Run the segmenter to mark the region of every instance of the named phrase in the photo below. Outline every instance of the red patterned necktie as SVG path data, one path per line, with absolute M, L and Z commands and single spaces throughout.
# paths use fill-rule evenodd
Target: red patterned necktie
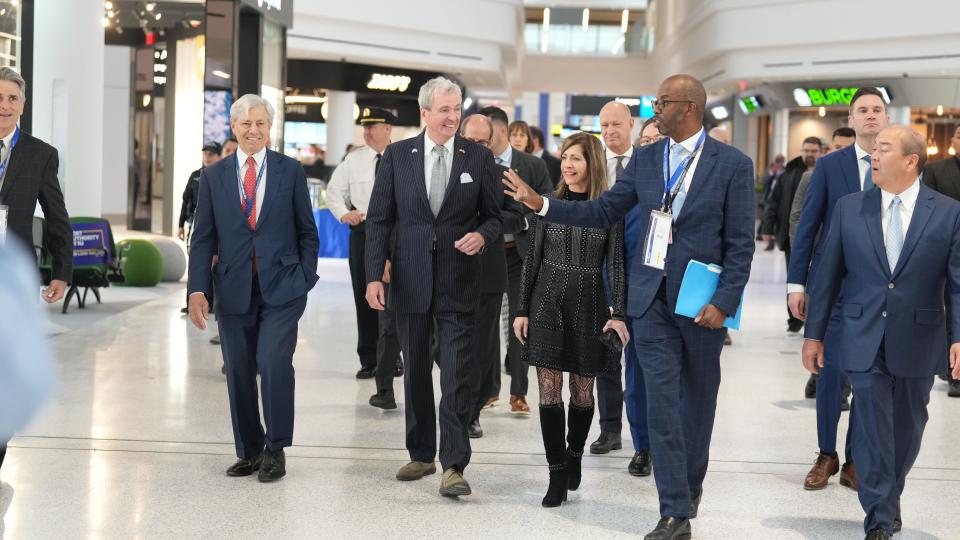
M 250 201 L 251 207 L 247 219 L 248 224 L 251 230 L 255 230 L 257 218 L 256 215 L 256 184 L 257 176 L 256 163 L 253 157 L 249 156 L 246 162 L 247 167 L 244 176 L 245 199 L 242 203 L 242 210 L 246 213 L 248 209 L 246 207 L 247 201 Z

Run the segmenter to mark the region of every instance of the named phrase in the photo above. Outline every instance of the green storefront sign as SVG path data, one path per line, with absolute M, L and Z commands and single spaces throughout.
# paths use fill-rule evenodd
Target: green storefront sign
M 849 105 L 852 98 L 856 93 L 859 88 L 853 87 L 848 88 L 806 89 L 807 93 L 810 98 L 811 102 L 814 106 Z

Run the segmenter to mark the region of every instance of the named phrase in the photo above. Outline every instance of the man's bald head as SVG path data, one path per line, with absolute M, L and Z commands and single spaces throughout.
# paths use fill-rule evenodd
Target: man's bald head
M 610 101 L 603 106 L 599 114 L 602 139 L 609 149 L 618 155 L 624 155 L 631 145 L 631 135 L 634 125 L 634 121 L 629 107 L 620 101 Z
M 672 99 L 684 99 L 689 100 L 694 103 L 701 112 L 705 110 L 706 104 L 706 92 L 701 82 L 694 77 L 686 74 L 678 74 L 669 77 L 663 81 L 660 87 L 670 94 Z
M 921 135 L 908 126 L 892 125 L 881 130 L 876 137 L 871 162 L 873 172 L 872 178 L 876 186 L 890 193 L 897 194 L 901 193 L 916 181 L 926 162 L 926 147 L 924 139 Z
M 467 117 L 463 122 L 461 128 L 461 136 L 476 143 L 489 147 L 494 131 L 494 127 L 492 122 L 489 117 L 481 114 L 474 114 Z
M 655 120 L 662 134 L 669 137 L 675 141 L 682 141 L 698 132 L 702 127 L 703 118 L 706 101 L 706 93 L 702 84 L 695 78 L 689 75 L 679 74 L 668 77 L 662 82 L 658 90 L 654 106 Z

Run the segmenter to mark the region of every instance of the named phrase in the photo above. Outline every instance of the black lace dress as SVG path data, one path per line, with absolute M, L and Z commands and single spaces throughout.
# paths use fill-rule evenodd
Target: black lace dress
M 574 373 L 588 378 L 607 370 L 620 360 L 620 353 L 610 350 L 601 340 L 603 327 L 611 318 L 623 320 L 625 311 L 624 230 L 622 221 L 609 229 L 597 229 L 554 224 L 546 222 L 534 215 L 533 236 L 524 259 L 517 316 L 529 317 L 527 344 L 523 348 L 523 360 L 534 366 Z M 587 194 L 567 192 L 566 200 L 586 200 Z M 605 291 L 603 272 L 606 263 L 610 296 Z

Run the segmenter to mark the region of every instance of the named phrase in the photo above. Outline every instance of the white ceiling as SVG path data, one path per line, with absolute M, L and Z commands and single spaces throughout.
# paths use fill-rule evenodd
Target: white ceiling
M 581 8 L 602 9 L 617 10 L 621 9 L 642 10 L 646 9 L 649 0 L 523 0 L 524 7 L 560 7 Z

